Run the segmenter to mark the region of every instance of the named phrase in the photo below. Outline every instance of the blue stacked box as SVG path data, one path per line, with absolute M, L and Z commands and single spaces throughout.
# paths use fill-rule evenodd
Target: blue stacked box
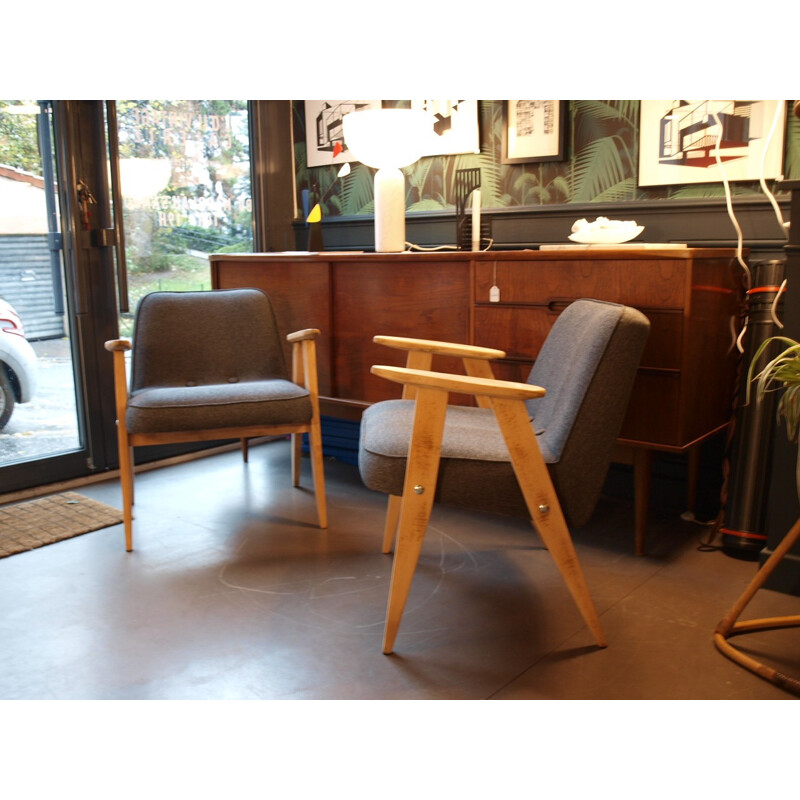
M 323 415 L 321 421 L 323 444 L 323 456 L 331 457 L 349 464 L 358 465 L 358 448 L 360 428 L 360 423 L 355 421 L 341 419 Z M 309 453 L 307 434 L 303 435 L 303 454 Z

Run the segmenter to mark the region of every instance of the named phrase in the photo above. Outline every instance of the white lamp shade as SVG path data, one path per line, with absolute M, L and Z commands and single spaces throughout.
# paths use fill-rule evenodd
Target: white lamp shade
M 433 121 L 430 115 L 421 111 L 409 109 L 374 109 L 350 113 L 343 117 L 343 131 L 345 143 L 355 159 L 368 166 L 376 168 L 400 168 L 414 163 L 430 149 L 430 140 L 433 130 Z

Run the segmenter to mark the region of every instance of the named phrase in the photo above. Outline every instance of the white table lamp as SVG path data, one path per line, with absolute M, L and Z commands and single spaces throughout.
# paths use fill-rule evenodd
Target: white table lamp
M 374 109 L 346 114 L 343 119 L 344 140 L 353 157 L 362 163 L 378 170 L 374 178 L 375 251 L 380 252 L 402 252 L 405 248 L 405 180 L 400 168 L 415 163 L 430 147 L 430 139 L 433 133 L 432 118 L 425 112 L 408 109 Z

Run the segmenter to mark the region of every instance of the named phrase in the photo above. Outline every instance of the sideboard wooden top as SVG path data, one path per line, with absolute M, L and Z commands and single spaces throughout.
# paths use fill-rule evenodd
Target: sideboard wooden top
M 735 258 L 736 250 L 732 248 L 660 248 L 655 245 L 645 247 L 607 247 L 587 248 L 578 246 L 574 248 L 538 250 L 506 250 L 474 252 L 470 251 L 453 251 L 386 253 L 347 251 L 242 253 L 210 254 L 210 261 L 262 262 L 269 260 L 327 261 L 370 262 L 404 261 L 427 262 L 501 261 L 576 260 L 606 260 L 610 259 L 641 260 L 663 259 L 688 260 L 699 258 Z

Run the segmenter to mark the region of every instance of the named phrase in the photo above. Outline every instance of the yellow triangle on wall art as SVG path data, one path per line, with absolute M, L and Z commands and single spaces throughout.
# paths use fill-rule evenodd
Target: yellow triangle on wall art
M 316 223 L 321 221 L 321 209 L 319 204 L 315 204 L 307 218 L 306 223 Z

